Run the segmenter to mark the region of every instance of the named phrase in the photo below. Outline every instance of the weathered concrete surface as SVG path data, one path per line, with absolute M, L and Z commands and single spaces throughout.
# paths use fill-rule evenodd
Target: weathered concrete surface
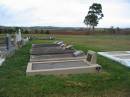
M 65 50 L 61 48 L 59 48 L 55 47 L 57 48 L 52 47 L 54 48 L 50 47 L 44 47 L 46 48 L 43 48 L 39 49 L 41 48 L 37 49 L 33 49 L 29 52 L 33 55 L 37 55 L 50 54 L 60 54 L 69 53 L 73 53 L 75 51 L 73 50 L 67 50 L 69 49 Z
M 30 62 L 40 62 L 45 61 L 58 60 L 66 60 L 71 59 L 75 60 L 80 59 L 85 59 L 86 57 L 87 56 L 83 55 L 76 57 L 71 53 L 66 53 L 68 54 L 57 54 L 43 55 L 31 55 L 30 58 Z
M 91 65 L 86 62 L 83 60 L 69 60 L 67 61 L 60 61 L 48 62 L 44 62 L 28 63 L 28 64 L 27 68 L 26 73 L 28 76 L 37 75 L 41 74 L 39 75 L 51 74 L 55 75 L 68 74 L 74 74 L 85 73 L 89 73 L 100 72 L 96 69 L 99 68 L 101 68 L 100 65 L 96 64 L 91 64 Z
M 126 66 L 130 68 L 130 51 L 112 51 L 108 52 L 99 52 L 97 53 L 103 56 L 118 62 L 121 63 L 121 64 Z
M 36 48 L 43 47 L 58 47 L 60 45 L 56 44 L 32 44 L 32 48 Z
M 37 47 L 32 48 L 31 52 L 30 61 L 28 64 L 26 72 L 27 75 L 32 76 L 30 75 L 45 74 L 52 74 L 56 75 L 65 74 L 71 74 L 86 73 L 99 72 L 101 68 L 101 66 L 96 63 L 96 53 L 92 51 L 88 51 L 87 56 L 83 53 L 81 54 L 77 54 L 76 52 L 76 57 L 74 54 L 75 50 L 67 49 L 63 49 L 62 47 L 56 46 L 52 47 L 54 46 L 48 45 L 46 44 L 46 47 L 44 47 L 45 45 L 37 45 Z
M 62 68 L 75 67 L 85 66 L 89 65 L 82 61 L 71 61 L 73 62 L 69 61 L 70 62 L 65 61 L 67 62 L 59 62 L 45 63 L 33 63 L 32 66 L 32 70 L 36 70 L 45 69 L 49 69 Z

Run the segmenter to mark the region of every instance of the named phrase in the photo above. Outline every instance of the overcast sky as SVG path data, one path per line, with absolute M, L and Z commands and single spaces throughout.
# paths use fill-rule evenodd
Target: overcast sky
M 104 18 L 101 20 L 100 21 L 98 27 L 108 27 L 112 26 L 117 27 L 130 27 L 130 0 L 0 0 L 0 25 L 13 26 L 61 26 L 80 27 L 85 27 L 84 23 L 83 22 L 84 18 L 87 14 L 90 5 L 91 6 L 93 2 L 100 3 L 101 3 L 103 8 Z

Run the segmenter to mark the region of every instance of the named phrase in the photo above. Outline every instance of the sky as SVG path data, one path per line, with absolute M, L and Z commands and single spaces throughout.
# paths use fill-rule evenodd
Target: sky
M 90 6 L 94 3 L 99 3 L 101 4 L 103 9 L 102 10 L 104 15 L 103 19 L 99 21 L 99 23 L 97 27 L 109 27 L 113 26 L 116 27 L 125 28 L 130 27 L 130 0 L 0 0 L 0 25 L 9 26 L 48 26 L 73 27 L 86 27 L 84 23 L 83 22 L 84 18 L 87 14 Z

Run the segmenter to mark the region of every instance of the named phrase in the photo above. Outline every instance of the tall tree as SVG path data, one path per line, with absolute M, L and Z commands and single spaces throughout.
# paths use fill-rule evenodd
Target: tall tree
M 102 5 L 97 3 L 93 3 L 92 6 L 90 6 L 88 13 L 84 20 L 85 25 L 92 27 L 93 31 L 94 31 L 95 26 L 97 26 L 99 22 L 100 18 L 101 20 L 103 16 L 104 17 L 103 13 L 102 12 Z

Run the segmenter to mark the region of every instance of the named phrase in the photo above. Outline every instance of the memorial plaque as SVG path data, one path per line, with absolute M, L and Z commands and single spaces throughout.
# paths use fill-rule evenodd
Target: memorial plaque
M 87 56 L 86 61 L 90 63 L 91 64 L 98 64 L 96 63 L 97 57 L 96 56 L 96 52 L 92 51 L 89 50 L 87 54 Z
M 87 61 L 90 62 L 91 62 L 92 56 L 93 55 L 89 54 L 87 56 Z

